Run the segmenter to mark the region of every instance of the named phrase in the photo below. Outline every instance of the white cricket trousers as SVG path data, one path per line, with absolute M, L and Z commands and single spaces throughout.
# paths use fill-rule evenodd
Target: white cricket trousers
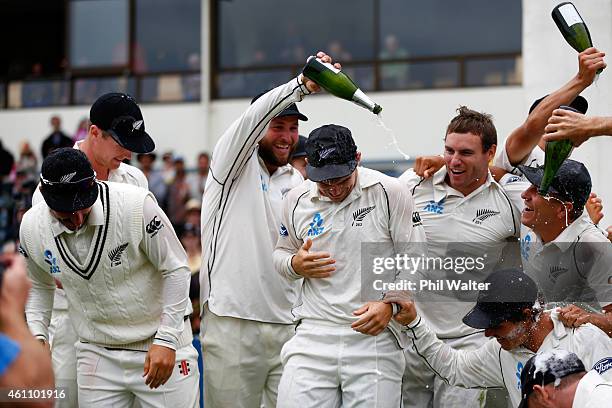
M 278 387 L 282 371 L 280 352 L 282 347 L 294 334 L 294 325 L 264 323 L 255 321 L 214 315 L 205 304 L 204 314 L 201 324 L 201 340 L 203 356 L 204 398 L 204 406 L 208 408 L 272 408 L 276 407 Z
M 98 345 L 77 342 L 77 371 L 79 392 L 78 399 L 81 407 L 97 407 L 130 408 L 136 403 L 143 408 L 197 408 L 199 403 L 199 375 L 197 362 L 198 354 L 194 347 L 190 344 L 180 347 L 176 353 L 176 362 L 171 376 L 167 382 L 156 389 L 150 389 L 143 376 L 146 352 L 142 351 L 120 350 L 110 350 Z
M 377 336 L 369 336 L 354 331 L 349 324 L 343 325 L 315 322 L 304 321 L 296 328 L 296 334 L 283 348 L 281 355 L 283 363 L 283 372 L 279 388 L 278 408 L 314 408 L 341 407 L 386 408 L 401 407 L 401 384 L 405 363 L 402 351 L 394 336 L 388 329 Z
M 448 385 L 432 371 L 422 358 L 410 346 L 404 352 L 406 360 L 406 368 L 403 378 L 403 398 L 404 408 L 421 408 L 425 407 L 442 408 L 478 408 L 483 407 L 486 400 L 486 391 L 478 389 L 469 389 Z M 446 344 L 458 350 L 475 350 L 482 346 L 487 340 L 482 332 L 459 339 L 443 340 Z
M 55 386 L 65 388 L 67 393 L 68 398 L 62 400 L 58 400 L 55 404 L 55 408 L 78 408 L 78 394 L 76 364 L 76 356 L 75 343 L 79 340 L 71 323 L 67 310 L 57 309 L 53 309 L 52 316 L 49 329 L 53 369 L 55 378 Z

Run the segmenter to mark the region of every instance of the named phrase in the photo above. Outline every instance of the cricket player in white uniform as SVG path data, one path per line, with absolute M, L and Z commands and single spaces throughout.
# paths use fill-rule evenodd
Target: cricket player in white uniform
M 576 354 L 565 350 L 557 349 L 536 354 L 528 360 L 521 374 L 522 398 L 518 408 L 597 408 L 609 406 L 612 400 L 612 382 L 606 381 L 598 372 L 596 368 L 587 372 L 583 363 Z
M 517 406 L 521 398 L 521 373 L 527 360 L 536 353 L 556 349 L 563 349 L 576 353 L 588 368 L 597 369 L 601 375 L 610 380 L 612 376 L 612 365 L 601 363 L 612 361 L 612 342 L 604 332 L 589 323 L 576 328 L 568 328 L 559 321 L 556 311 L 546 312 L 535 306 L 538 290 L 534 281 L 518 269 L 508 269 L 495 272 L 486 279 L 487 289 L 479 292 L 477 303 L 463 319 L 464 323 L 472 327 L 485 330 L 486 337 L 495 337 L 496 341 L 489 339 L 477 350 L 456 350 L 439 339 L 417 312 L 413 303 L 389 296 L 386 301 L 398 303 L 403 309 L 394 318 L 406 326 L 417 353 L 437 375 L 449 384 L 469 388 L 506 388 L 513 406 Z
M 75 144 L 74 148 L 84 151 L 96 173 L 96 178 L 101 181 L 109 181 L 133 185 L 148 189 L 148 182 L 143 173 L 136 167 L 123 163 L 123 159 L 130 159 L 132 152 L 143 153 L 153 151 L 155 147 L 154 142 L 145 130 L 145 126 L 140 108 L 131 96 L 121 93 L 108 93 L 101 96 L 95 101 L 90 110 L 90 125 L 86 139 Z M 49 329 L 50 342 L 55 378 L 58 387 L 68 388 L 69 399 L 59 400 L 55 403 L 56 408 L 76 408 L 78 403 L 75 344 L 78 339 L 69 319 L 67 302 L 63 290 L 58 287 L 55 294 L 52 317 Z M 33 194 L 32 205 L 44 201 L 38 187 Z
M 141 406 L 166 407 L 169 401 L 179 407 L 195 407 L 198 399 L 197 353 L 191 344 L 191 333 L 183 323 L 188 300 L 188 284 L 190 277 L 185 254 L 167 218 L 148 191 L 124 184 L 96 182 L 94 172 L 85 155 L 77 149 L 60 149 L 52 153 L 43 163 L 41 174 L 41 192 L 45 201 L 36 205 L 25 214 L 20 231 L 21 243 L 33 284 L 31 296 L 26 309 L 27 320 L 32 333 L 43 342 L 48 342 L 48 331 L 56 279 L 60 281 L 65 292 L 71 321 L 79 339 L 77 346 L 77 370 L 80 406 L 131 407 L 136 400 Z
M 277 270 L 284 278 L 301 284 L 301 297 L 293 312 L 298 323 L 295 335 L 282 349 L 283 372 L 279 389 L 278 407 L 359 407 L 392 407 L 401 405 L 401 381 L 404 370 L 402 347 L 406 343 L 387 327 L 392 316 L 392 305 L 382 303 L 379 291 L 374 299 L 364 299 L 363 283 L 374 271 L 362 262 L 362 244 L 375 245 L 376 256 L 392 258 L 400 251 L 400 244 L 425 241 L 421 225 L 413 226 L 414 205 L 409 192 L 396 180 L 373 170 L 357 167 L 361 157 L 348 128 L 336 125 L 327 125 L 313 130 L 306 142 L 308 180 L 288 193 L 283 205 L 283 220 L 279 230 L 279 238 L 274 254 L 274 262 Z
M 473 257 L 486 255 L 488 262 L 498 262 L 507 239 L 519 236 L 519 214 L 500 185 L 493 180 L 488 168 L 488 162 L 494 158 L 497 141 L 497 132 L 489 115 L 461 107 L 458 114 L 449 124 L 446 132 L 444 160 L 446 165 L 427 180 L 419 176 L 411 168 L 399 178 L 411 193 L 427 237 L 429 255 L 445 258 L 454 246 L 465 248 Z M 411 347 L 406 352 L 407 367 L 403 382 L 403 406 L 418 408 L 432 404 L 436 407 L 479 407 L 484 396 L 482 390 L 467 390 L 450 387 L 434 375 L 417 355 Z M 461 317 L 469 310 L 471 303 L 448 296 L 444 297 L 430 294 L 427 303 L 416 303 L 420 314 L 433 329 L 439 338 L 456 348 L 469 350 L 481 347 L 485 340 L 481 330 L 466 326 L 461 321 Z M 449 278 L 444 271 L 428 271 L 428 278 L 433 280 Z
M 209 176 L 203 198 L 201 223 L 202 237 L 202 267 L 200 273 L 202 316 L 201 331 L 204 371 L 205 405 L 211 407 L 275 407 L 281 371 L 280 352 L 283 345 L 295 333 L 291 309 L 296 299 L 296 283 L 280 278 L 274 269 L 272 255 L 278 236 L 282 201 L 285 194 L 303 181 L 301 174 L 289 165 L 290 155 L 298 140 L 298 119 L 307 120 L 294 105 L 306 95 L 320 89 L 315 83 L 301 75 L 255 99 L 245 112 L 223 134 L 213 150 Z M 332 59 L 320 51 L 317 56 L 330 63 Z

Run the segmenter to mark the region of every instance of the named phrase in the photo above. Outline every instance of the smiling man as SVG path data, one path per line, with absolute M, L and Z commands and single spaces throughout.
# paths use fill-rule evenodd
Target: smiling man
M 536 302 L 538 289 L 534 281 L 518 269 L 507 269 L 494 272 L 485 281 L 490 289 L 479 292 L 477 303 L 463 318 L 463 322 L 471 327 L 485 331 L 485 336 L 496 339 L 487 341 L 477 350 L 456 350 L 439 339 L 417 311 L 413 302 L 389 297 L 386 301 L 398 303 L 402 308 L 394 319 L 405 325 L 416 352 L 439 377 L 448 384 L 469 388 L 506 388 L 513 406 L 517 406 L 521 399 L 521 373 L 528 359 L 539 352 L 556 349 L 562 349 L 576 353 L 582 360 L 587 369 L 593 369 L 609 380 L 612 375 L 612 370 L 607 362 L 612 361 L 612 341 L 598 328 L 590 324 L 581 325 L 575 329 L 566 327 L 559 321 L 557 311 L 543 312 Z
M 209 407 L 275 407 L 281 371 L 280 352 L 283 344 L 293 336 L 294 328 L 291 310 L 296 298 L 296 285 L 280 277 L 274 270 L 272 255 L 277 239 L 283 198 L 287 192 L 304 180 L 299 172 L 289 165 L 290 156 L 298 140 L 298 120 L 308 120 L 295 105 L 307 95 L 320 89 L 314 82 L 301 75 L 290 81 L 254 98 L 250 106 L 223 134 L 214 148 L 202 205 L 202 265 L 200 273 L 200 299 L 202 306 L 201 336 L 204 366 L 205 405 Z M 331 58 L 320 51 L 316 56 L 331 64 Z
M 519 214 L 501 187 L 493 179 L 487 166 L 495 154 L 497 142 L 497 132 L 490 116 L 464 107 L 458 108 L 458 115 L 452 119 L 446 130 L 444 146 L 444 166 L 429 179 L 420 178 L 412 168 L 399 178 L 412 193 L 418 217 L 422 223 L 427 237 L 429 254 L 442 258 L 448 255 L 449 243 L 460 243 L 461 247 L 476 251 L 475 256 L 482 256 L 486 253 L 488 262 L 497 262 L 507 239 L 519 235 Z M 479 407 L 483 397 L 480 390 L 467 390 L 449 386 L 434 375 L 413 350 L 405 351 L 407 366 L 403 381 L 403 398 L 405 407 L 423 407 L 431 404 L 435 407 Z M 462 324 L 461 319 L 471 305 L 450 294 L 427 303 L 418 302 L 419 312 L 441 339 L 459 349 L 476 349 L 486 341 L 481 331 Z M 445 271 L 429 270 L 427 279 L 449 278 Z

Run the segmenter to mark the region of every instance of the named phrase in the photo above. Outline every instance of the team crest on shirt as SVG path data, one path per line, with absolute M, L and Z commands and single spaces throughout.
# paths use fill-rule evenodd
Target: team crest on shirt
M 111 262 L 111 267 L 113 267 L 121 265 L 121 257 L 128 245 L 128 243 L 124 243 L 113 249 L 108 252 L 108 256 Z
M 501 214 L 499 213 L 501 212 L 488 209 L 481 209 L 477 210 L 476 215 L 472 220 L 475 224 L 480 225 L 486 220 L 489 218 Z
M 153 219 L 149 222 L 146 228 L 146 232 L 150 235 L 151 238 L 158 234 L 159 230 L 161 230 L 164 226 L 164 225 L 161 220 L 158 219 L 157 215 L 155 215 Z
M 361 227 L 365 218 L 371 211 L 375 209 L 375 204 L 374 206 L 366 207 L 360 209 L 354 212 L 352 216 L 353 216 L 353 223 L 350 225 L 354 226 Z
M 307 233 L 308 236 L 316 236 L 320 235 L 323 231 L 324 229 L 323 224 L 324 220 L 321 215 L 321 214 L 317 212 L 313 217 L 313 219 L 309 226 Z
M 57 259 L 52 253 L 49 249 L 45 249 L 44 254 L 44 261 L 50 266 L 49 270 L 50 274 L 56 274 L 61 272 L 58 264 Z
M 433 213 L 436 214 L 443 214 L 445 198 L 443 198 L 438 202 L 431 200 L 426 204 L 423 210 L 427 212 Z
M 179 372 L 181 375 L 188 376 L 191 370 L 189 362 L 185 360 L 181 360 L 177 366 L 178 366 L 179 370 Z
M 593 369 L 599 373 L 601 375 L 602 375 L 609 370 L 612 369 L 612 357 L 607 357 L 598 361 L 594 364 Z
M 550 267 L 550 276 L 553 283 L 555 283 L 559 277 L 561 275 L 569 271 L 567 270 L 569 269 L 560 266 L 554 265 Z

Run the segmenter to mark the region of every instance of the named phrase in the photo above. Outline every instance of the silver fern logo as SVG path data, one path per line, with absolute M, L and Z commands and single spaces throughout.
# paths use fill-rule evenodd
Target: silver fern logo
M 550 269 L 550 276 L 553 283 L 555 283 L 559 277 L 561 275 L 569 271 L 567 270 L 569 269 L 559 266 L 551 266 Z
M 125 243 L 120 245 L 114 249 L 110 251 L 109 250 L 108 256 L 111 262 L 111 267 L 113 267 L 121 265 L 121 257 L 128 245 L 128 243 Z
M 135 131 L 140 130 L 140 129 L 143 124 L 143 120 L 137 120 L 139 121 L 134 121 L 132 125 L 132 130 Z
M 488 209 L 481 209 L 477 210 L 476 215 L 472 221 L 478 225 L 482 224 L 485 220 L 489 218 L 501 214 L 499 213 L 501 212 Z
M 363 222 L 363 221 L 368 213 L 369 214 L 372 210 L 374 210 L 376 206 L 374 206 L 376 205 L 368 207 L 362 208 L 358 210 L 353 213 L 353 221 L 352 226 L 358 226 L 356 227 L 362 226 Z
M 59 183 L 67 183 L 71 182 L 72 178 L 76 175 L 76 172 L 72 172 L 72 173 L 67 174 L 61 177 L 59 181 L 61 182 Z

